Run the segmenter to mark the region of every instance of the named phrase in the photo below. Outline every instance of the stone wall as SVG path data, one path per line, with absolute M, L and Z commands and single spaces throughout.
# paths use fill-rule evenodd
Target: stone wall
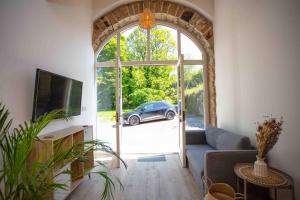
M 208 89 L 209 123 L 216 125 L 216 99 L 215 76 L 215 63 L 214 58 L 213 35 L 213 24 L 201 14 L 193 9 L 180 4 L 163 0 L 162 1 L 156 0 L 149 0 L 147 1 L 137 1 L 123 5 L 111 11 L 100 17 L 94 22 L 93 41 L 93 47 L 95 52 L 97 52 L 103 42 L 114 32 L 130 24 L 138 21 L 141 13 L 143 12 L 144 8 L 149 8 L 155 15 L 156 20 L 173 24 L 186 30 L 194 37 L 203 48 L 207 57 L 207 73 Z

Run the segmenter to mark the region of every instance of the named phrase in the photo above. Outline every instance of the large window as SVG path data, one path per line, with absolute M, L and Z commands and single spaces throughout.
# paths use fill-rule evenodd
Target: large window
M 200 63 L 203 59 L 202 52 L 198 47 L 188 36 L 181 32 L 173 28 L 166 26 L 162 25 L 158 25 L 150 30 L 141 29 L 139 26 L 135 26 L 128 29 L 120 33 L 120 61 L 173 61 L 177 60 L 179 54 L 183 54 L 186 61 L 193 61 L 198 60 L 200 65 L 204 63 Z M 103 47 L 99 53 L 96 59 L 98 63 L 100 62 L 115 61 L 117 58 L 117 44 L 118 46 L 117 38 L 118 34 L 117 34 L 109 40 Z M 177 48 L 180 42 L 181 49 Z M 177 37 L 179 33 L 180 37 Z
M 194 129 L 203 128 L 204 126 L 204 79 L 203 66 L 201 65 L 185 65 L 184 68 L 184 86 L 185 92 L 186 112 L 186 116 L 187 128 L 190 129 Z
M 96 58 L 98 99 L 98 112 L 108 112 L 115 108 L 114 101 L 115 97 L 113 87 L 116 74 L 114 70 L 104 69 L 99 71 L 98 68 L 102 68 L 122 66 L 122 91 L 123 109 L 127 110 L 131 110 L 140 105 L 147 102 L 164 100 L 172 104 L 179 104 L 177 90 L 177 76 L 176 67 L 179 55 L 183 54 L 184 58 L 183 62 L 185 79 L 184 82 L 186 109 L 187 129 L 203 129 L 205 125 L 205 91 L 205 70 L 206 62 L 200 48 L 193 41 L 189 36 L 184 33 L 184 30 L 180 30 L 163 25 L 158 25 L 150 30 L 141 29 L 140 27 L 134 26 L 117 33 L 103 46 Z M 154 65 L 156 67 L 149 67 Z
M 177 43 L 177 31 L 174 29 L 165 26 L 159 25 L 154 28 L 150 30 L 150 51 L 151 55 L 150 59 L 153 60 L 176 60 L 178 56 Z
M 117 59 L 117 35 L 110 39 L 110 40 L 103 48 L 101 52 L 97 57 L 97 62 L 103 62 L 112 61 L 116 61 Z
M 138 61 L 155 60 L 153 61 L 162 60 L 176 60 L 178 55 L 177 42 L 177 30 L 161 25 L 159 25 L 148 31 L 137 26 L 134 27 L 121 32 L 120 35 L 120 61 Z M 114 61 L 117 59 L 117 35 L 113 37 L 106 43 L 97 57 L 97 62 L 101 62 Z
M 136 61 L 143 61 L 147 60 L 147 30 L 142 29 L 139 27 L 135 27 L 130 29 L 129 29 L 121 33 L 121 42 L 126 45 L 122 45 L 120 49 L 121 55 L 121 61 L 129 61 L 127 60 Z
M 191 39 L 190 39 L 185 35 L 182 32 L 181 35 L 181 52 L 184 56 L 186 60 L 202 60 L 202 54 L 200 50 Z

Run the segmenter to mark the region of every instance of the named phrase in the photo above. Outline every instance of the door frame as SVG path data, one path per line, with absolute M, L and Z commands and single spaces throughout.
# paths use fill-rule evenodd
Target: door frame
M 136 23 L 129 25 L 122 29 L 115 32 L 110 35 L 102 46 L 103 47 L 113 36 L 117 35 L 117 57 L 116 61 L 109 61 L 100 63 L 96 61 L 97 56 L 95 56 L 95 62 L 94 66 L 95 74 L 94 78 L 95 86 L 97 86 L 96 81 L 96 72 L 97 68 L 102 67 L 109 67 L 116 66 L 116 129 L 116 151 L 117 155 L 121 156 L 121 144 L 122 124 L 123 126 L 122 117 L 122 67 L 127 67 L 132 66 L 136 67 L 147 66 L 177 66 L 180 62 L 181 69 L 184 74 L 184 65 L 203 65 L 204 77 L 204 124 L 206 128 L 208 120 L 208 98 L 207 63 L 207 56 L 201 45 L 191 36 L 191 34 L 179 27 L 170 24 L 162 23 L 162 25 L 177 29 L 177 42 L 178 56 L 178 60 L 170 60 L 152 61 L 149 50 L 149 41 L 148 39 L 147 57 L 147 61 L 120 61 L 120 48 L 121 32 L 127 29 L 136 25 Z M 204 59 L 200 60 L 184 60 L 184 57 L 181 53 L 181 33 L 184 34 L 195 43 L 202 53 Z M 147 38 L 151 37 L 150 36 L 150 31 L 147 31 Z M 119 159 L 117 162 L 117 167 L 121 166 Z M 185 119 L 185 111 L 181 114 Z M 182 166 L 185 167 L 186 162 L 182 162 Z M 97 54 L 101 52 L 99 47 Z M 184 155 L 182 161 L 186 160 Z M 184 138 L 184 147 L 185 145 L 185 136 Z M 97 130 L 97 124 L 96 126 L 96 132 Z M 182 89 L 184 90 L 184 86 Z M 185 131 L 185 124 L 184 129 Z M 185 146 L 184 151 L 185 153 Z M 96 117 L 97 120 L 97 114 Z
M 178 127 L 179 145 L 179 156 L 182 167 L 185 168 L 186 166 L 186 111 L 185 98 L 184 71 L 184 66 L 183 62 L 184 58 L 184 55 L 180 55 L 179 58 L 177 66 L 178 73 L 178 82 L 177 86 L 178 90 L 178 101 L 180 101 L 178 108 L 178 115 L 179 113 L 178 120 Z
M 120 56 L 118 56 L 118 58 L 116 62 L 116 88 L 115 92 L 116 110 L 116 153 L 119 157 L 121 154 L 121 139 L 120 141 L 122 128 L 123 123 L 122 112 L 122 68 L 120 60 Z M 118 34 L 117 37 L 117 55 L 120 55 L 120 34 Z M 120 166 L 120 161 L 121 160 L 117 159 L 116 167 L 119 168 Z

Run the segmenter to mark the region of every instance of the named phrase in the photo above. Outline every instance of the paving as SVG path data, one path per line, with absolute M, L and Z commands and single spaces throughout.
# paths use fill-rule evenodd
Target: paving
M 162 120 L 150 122 L 142 123 L 135 126 L 123 125 L 121 136 L 121 153 L 169 153 L 178 152 L 179 141 L 178 128 L 178 119 L 177 117 L 172 120 Z M 115 149 L 115 141 L 116 137 L 115 124 L 112 122 L 102 122 L 98 120 L 97 129 L 97 138 L 103 140 L 107 142 Z M 188 125 L 194 126 L 195 128 L 188 126 L 189 129 L 195 129 L 196 124 L 198 126 L 203 124 L 203 120 L 193 117 L 194 118 L 188 117 Z

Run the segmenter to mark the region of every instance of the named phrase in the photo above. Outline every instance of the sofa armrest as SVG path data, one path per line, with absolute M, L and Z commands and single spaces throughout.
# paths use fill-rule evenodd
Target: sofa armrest
M 203 144 L 207 144 L 206 140 L 205 131 L 206 130 L 187 130 L 186 133 L 186 144 L 188 145 Z
M 235 164 L 240 163 L 253 163 L 256 159 L 257 151 L 255 150 L 218 150 L 214 151 L 208 151 L 205 153 L 204 160 L 204 175 L 208 177 L 214 182 L 225 182 L 229 184 L 235 188 L 236 186 L 236 177 L 234 172 L 234 168 Z

